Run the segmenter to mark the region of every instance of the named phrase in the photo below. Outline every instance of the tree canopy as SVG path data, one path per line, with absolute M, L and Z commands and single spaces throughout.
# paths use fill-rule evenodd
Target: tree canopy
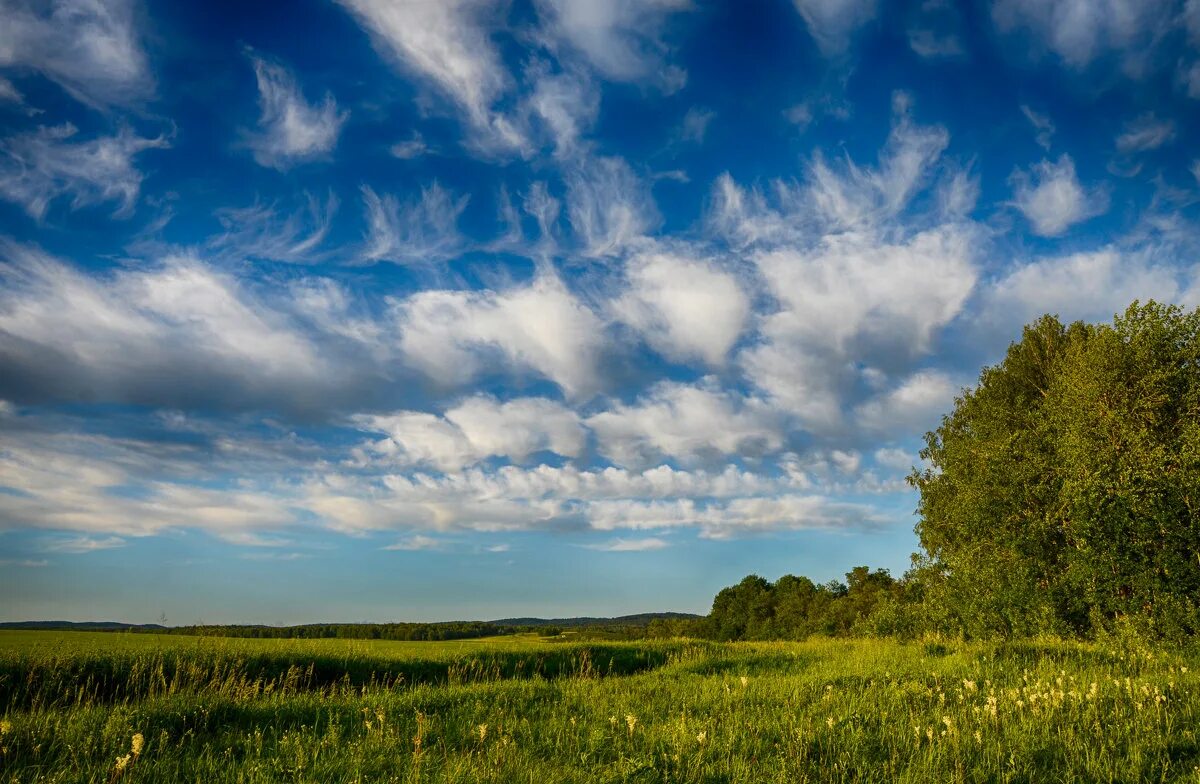
M 926 555 L 926 576 L 949 623 L 970 634 L 1091 633 L 1125 620 L 1164 634 L 1191 634 L 1199 628 L 1197 608 L 1200 584 L 1200 314 L 1151 302 L 1134 305 L 1108 325 L 1063 324 L 1049 315 L 1028 326 L 1000 364 L 984 369 L 977 386 L 957 398 L 954 408 L 926 438 L 926 467 L 909 478 L 920 493 L 917 533 Z

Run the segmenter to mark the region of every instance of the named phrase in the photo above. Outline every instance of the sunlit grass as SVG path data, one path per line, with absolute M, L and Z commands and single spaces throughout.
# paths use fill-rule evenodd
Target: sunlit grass
M 8 678 L 48 683 L 28 705 L 6 702 L 0 736 L 0 781 L 145 781 L 262 782 L 475 781 L 678 781 L 1200 781 L 1200 695 L 1196 660 L 1179 654 L 1110 651 L 1100 646 L 1049 641 L 1013 644 L 916 643 L 852 640 L 720 645 L 684 642 L 584 645 L 513 639 L 484 644 L 339 641 L 177 640 L 150 642 L 132 635 L 60 635 L 48 645 L 20 645 L 0 639 L 4 690 L 25 695 Z M 311 661 L 343 662 L 347 672 L 431 673 L 440 677 L 317 682 L 286 673 Z M 80 661 L 111 662 L 111 678 L 129 676 L 147 688 L 91 692 L 66 688 Z M 173 689 L 142 676 L 173 656 L 196 668 Z M 452 666 L 485 661 L 470 677 L 446 678 Z

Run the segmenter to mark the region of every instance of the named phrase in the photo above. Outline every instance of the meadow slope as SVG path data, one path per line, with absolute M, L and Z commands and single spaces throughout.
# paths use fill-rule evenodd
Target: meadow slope
M 213 639 L 122 634 L 0 632 L 0 782 L 471 782 L 1124 781 L 1200 781 L 1200 656 L 1062 642 L 967 643 L 857 640 L 725 644 L 685 641 L 589 644 L 517 638 L 441 643 Z

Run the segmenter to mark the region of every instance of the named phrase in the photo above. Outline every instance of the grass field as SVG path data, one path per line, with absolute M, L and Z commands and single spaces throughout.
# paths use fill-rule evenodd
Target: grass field
M 917 644 L 864 640 L 724 644 L 681 641 L 626 643 L 563 643 L 523 637 L 441 643 L 255 640 L 48 632 L 0 632 L 0 782 L 361 782 L 388 781 L 588 782 L 1009 781 L 1200 781 L 1200 656 L 1111 650 L 1075 643 Z

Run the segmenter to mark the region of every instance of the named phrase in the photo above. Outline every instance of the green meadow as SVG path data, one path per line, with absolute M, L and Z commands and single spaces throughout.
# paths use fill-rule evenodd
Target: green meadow
M 1200 655 L 1062 641 L 979 642 L 812 639 L 804 642 L 724 643 L 683 640 L 599 643 L 516 637 L 436 643 L 341 640 L 266 640 L 70 632 L 0 632 L 0 782 L 33 782 L 738 782 L 869 781 L 945 782 L 1200 781 Z

